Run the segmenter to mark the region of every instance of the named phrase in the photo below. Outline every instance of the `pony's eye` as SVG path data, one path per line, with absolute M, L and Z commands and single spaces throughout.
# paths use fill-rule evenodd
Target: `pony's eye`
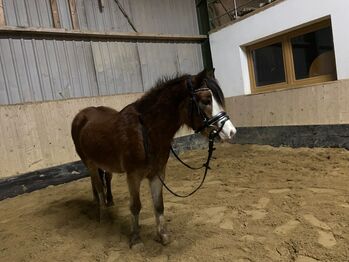
M 204 100 L 203 99 L 202 104 L 206 106 L 211 105 L 211 100 L 207 99 L 209 100 Z

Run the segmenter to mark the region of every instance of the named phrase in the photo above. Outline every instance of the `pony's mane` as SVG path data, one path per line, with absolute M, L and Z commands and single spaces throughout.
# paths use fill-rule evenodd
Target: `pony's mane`
M 143 95 L 136 103 L 138 105 L 138 109 L 143 112 L 145 111 L 154 104 L 154 101 L 157 101 L 158 98 L 163 91 L 172 86 L 175 86 L 190 76 L 188 74 L 180 75 L 178 74 L 172 77 L 168 76 L 164 76 L 161 78 L 157 80 L 156 84 Z
M 155 89 L 167 86 L 169 86 L 177 84 L 177 83 L 182 81 L 187 78 L 191 76 L 187 74 L 181 74 L 177 73 L 176 75 L 172 76 L 164 76 L 157 80 L 153 88 L 152 88 L 147 92 L 149 92 Z
M 162 92 L 168 88 L 175 86 L 179 84 L 191 76 L 187 74 L 178 74 L 174 76 L 164 76 L 157 80 L 156 84 L 150 89 L 137 101 L 138 107 L 141 111 L 145 111 L 154 104 L 154 101 L 156 101 Z M 207 87 L 211 90 L 214 97 L 219 104 L 224 107 L 225 105 L 224 99 L 224 95 L 216 79 L 214 78 L 205 78 L 206 83 Z M 200 87 L 195 88 L 201 88 Z

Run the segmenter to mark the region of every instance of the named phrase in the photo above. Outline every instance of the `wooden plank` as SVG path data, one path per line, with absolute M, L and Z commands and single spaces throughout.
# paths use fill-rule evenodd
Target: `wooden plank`
M 105 5 L 104 0 L 98 0 L 100 11 L 100 12 L 104 12 L 103 11 Z
M 51 9 L 53 21 L 53 24 L 55 28 L 61 28 L 61 24 L 59 16 L 57 1 L 58 0 L 50 0 L 51 5 Z
M 0 0 L 0 27 L 7 25 L 5 24 L 4 9 L 3 4 L 3 0 Z
M 7 26 L 0 28 L 0 35 L 22 36 L 39 37 L 54 37 L 88 39 L 103 39 L 126 40 L 153 41 L 162 42 L 172 41 L 173 42 L 186 42 L 201 43 L 209 38 L 205 35 L 190 35 L 168 34 L 150 34 L 127 32 L 128 33 L 114 32 L 105 32 L 83 31 L 78 31 L 62 29 L 35 28 L 30 27 L 26 28 L 10 27 Z
M 342 124 L 348 122 L 349 116 L 349 104 L 347 101 L 347 99 L 349 95 L 349 82 L 340 80 L 342 81 L 338 81 L 339 83 L 339 103 L 339 123 Z
M 0 201 L 4 199 L 13 197 L 45 188 L 52 185 L 57 185 L 81 179 L 89 176 L 88 171 L 85 166 L 81 161 L 72 162 L 35 171 L 34 171 L 14 176 L 0 179 Z M 177 153 L 188 150 L 202 148 L 208 141 L 198 134 L 188 134 L 187 130 L 183 128 L 182 133 L 183 136 L 174 138 L 173 147 Z
M 330 83 L 325 87 L 327 88 L 323 87 L 324 93 L 324 103 L 325 115 L 326 123 L 331 124 L 338 124 L 340 121 L 340 114 L 339 93 L 339 83 L 337 82 L 332 82 L 334 83 Z
M 135 94 L 125 94 L 116 96 L 94 97 L 64 100 L 36 103 L 29 103 L 14 105 L 0 106 L 0 120 L 6 124 L 0 124 L 0 135 L 1 139 L 0 148 L 0 179 L 25 173 L 60 164 L 78 160 L 78 157 L 71 139 L 70 131 L 71 119 L 83 108 L 92 105 L 102 105 L 112 107 L 119 111 L 130 103 L 139 98 L 142 94 L 139 93 Z M 54 53 L 53 47 L 47 49 L 47 52 Z M 2 61 L 8 61 L 4 57 L 1 56 Z M 57 69 L 53 70 L 54 74 Z M 55 82 L 54 87 L 57 89 Z M 38 49 L 42 46 L 37 46 Z M 43 45 L 42 49 L 46 48 Z
M 267 93 L 232 97 L 226 98 L 226 109 L 234 124 L 239 127 L 267 126 L 316 125 L 345 124 L 349 124 L 349 103 L 346 102 L 349 95 L 349 80 L 342 80 L 332 82 L 318 84 L 301 88 Z
M 69 1 L 69 5 L 71 18 L 73 29 L 74 30 L 78 30 L 79 28 L 79 24 L 77 11 L 76 0 L 67 0 Z
M 327 147 L 344 148 L 349 150 L 349 142 L 348 138 L 349 126 L 348 124 L 339 125 L 309 125 L 287 126 L 242 127 L 238 128 L 238 131 L 232 142 L 234 144 L 256 144 L 278 146 L 288 146 L 293 148 L 306 147 Z

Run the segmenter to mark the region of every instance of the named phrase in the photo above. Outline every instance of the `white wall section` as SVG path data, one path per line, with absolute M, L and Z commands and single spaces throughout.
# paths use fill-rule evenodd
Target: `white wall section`
M 349 1 L 345 0 L 322 1 L 316 0 L 285 0 L 260 12 L 241 20 L 210 34 L 210 41 L 213 63 L 216 76 L 219 81 L 226 97 L 237 96 L 251 93 L 247 61 L 244 49 L 246 45 L 266 39 L 286 32 L 323 18 L 330 17 L 332 22 L 332 27 L 338 80 L 349 78 L 349 50 L 348 46 L 349 36 L 349 16 L 347 11 L 349 8 Z

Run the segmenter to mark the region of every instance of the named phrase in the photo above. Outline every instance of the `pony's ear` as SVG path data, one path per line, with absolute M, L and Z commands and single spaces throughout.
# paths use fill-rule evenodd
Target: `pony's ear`
M 197 82 L 201 83 L 203 80 L 204 79 L 207 77 L 207 73 L 208 71 L 205 67 L 205 69 L 196 75 L 195 80 L 196 78 Z
M 215 78 L 214 71 L 215 73 L 215 68 L 211 68 L 213 69 L 207 70 L 206 77 L 209 78 Z
M 203 81 L 206 77 L 206 69 L 205 69 L 196 75 L 192 75 L 192 80 L 194 87 L 194 89 L 199 88 L 201 85 Z
M 196 74 L 196 78 L 197 80 L 201 80 L 200 83 L 203 79 L 208 78 L 214 78 L 214 73 L 215 69 L 214 68 L 210 69 L 206 69 L 206 68 L 202 71 L 197 75 Z
M 202 84 L 203 80 L 209 78 L 213 77 L 214 71 L 215 70 L 209 70 L 205 68 L 205 69 L 196 75 L 194 77 L 195 84 L 199 86 L 200 85 Z

